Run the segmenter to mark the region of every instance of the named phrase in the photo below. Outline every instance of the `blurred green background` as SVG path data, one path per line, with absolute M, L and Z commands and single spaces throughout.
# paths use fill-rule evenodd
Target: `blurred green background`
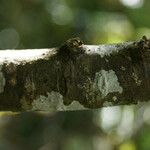
M 150 37 L 150 0 L 79 0 L 81 1 L 73 0 L 0 0 L 0 49 L 18 49 L 41 48 L 45 48 L 58 46 L 63 42 L 69 38 L 78 36 L 87 44 L 114 43 L 138 39 L 144 35 Z M 125 106 L 111 107 L 88 111 L 67 112 L 49 113 L 36 113 L 32 112 L 24 113 L 0 112 L 0 150 L 150 150 L 150 104 L 146 103 L 141 105 L 131 106 Z

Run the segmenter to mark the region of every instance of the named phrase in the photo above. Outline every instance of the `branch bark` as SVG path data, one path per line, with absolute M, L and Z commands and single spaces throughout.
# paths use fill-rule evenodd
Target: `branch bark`
M 99 45 L 83 45 L 80 41 L 75 39 L 69 40 L 59 48 L 45 49 L 17 50 L 6 50 L 0 51 L 0 110 L 23 111 L 40 110 L 44 111 L 59 110 L 57 111 L 66 110 L 74 110 L 98 108 L 106 106 L 111 106 L 129 104 L 137 104 L 137 103 L 150 100 L 150 40 L 145 37 L 138 41 L 115 44 Z

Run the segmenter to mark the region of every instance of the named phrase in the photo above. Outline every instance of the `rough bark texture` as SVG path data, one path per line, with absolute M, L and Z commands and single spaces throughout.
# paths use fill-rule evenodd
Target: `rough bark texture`
M 69 40 L 59 48 L 35 50 L 8 50 L 0 51 L 0 110 L 24 111 L 39 110 L 45 111 L 58 110 L 74 110 L 94 108 L 99 108 L 105 106 L 110 106 L 126 104 L 135 104 L 139 102 L 150 100 L 150 42 L 145 36 L 141 40 L 134 42 L 129 42 L 117 44 L 101 45 L 96 46 L 94 45 L 85 45 L 78 39 L 71 39 Z

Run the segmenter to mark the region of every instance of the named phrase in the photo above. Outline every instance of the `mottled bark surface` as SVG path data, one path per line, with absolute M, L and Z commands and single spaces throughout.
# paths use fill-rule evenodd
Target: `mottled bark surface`
M 73 39 L 69 40 L 59 48 L 35 50 L 10 50 L 0 51 L 0 110 L 24 111 L 37 110 L 49 111 L 54 110 L 73 110 L 95 108 L 99 108 L 105 106 L 110 106 L 124 104 L 135 104 L 139 102 L 150 100 L 150 41 L 145 37 L 140 40 L 135 42 L 129 42 L 117 44 L 101 45 L 85 45 L 78 39 Z

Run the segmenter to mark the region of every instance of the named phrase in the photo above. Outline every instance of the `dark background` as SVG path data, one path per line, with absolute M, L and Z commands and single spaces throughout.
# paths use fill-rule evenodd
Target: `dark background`
M 145 35 L 150 36 L 150 0 L 80 0 L 81 1 L 73 0 L 0 0 L 0 49 L 18 49 L 41 48 L 46 48 L 58 46 L 63 42 L 69 38 L 78 36 L 87 44 L 114 43 L 138 39 Z M 150 107 L 148 103 L 140 105 L 129 106 L 110 107 L 96 110 L 71 112 L 45 113 L 36 113 L 32 112 L 24 113 L 0 112 L 0 150 L 150 150 Z

